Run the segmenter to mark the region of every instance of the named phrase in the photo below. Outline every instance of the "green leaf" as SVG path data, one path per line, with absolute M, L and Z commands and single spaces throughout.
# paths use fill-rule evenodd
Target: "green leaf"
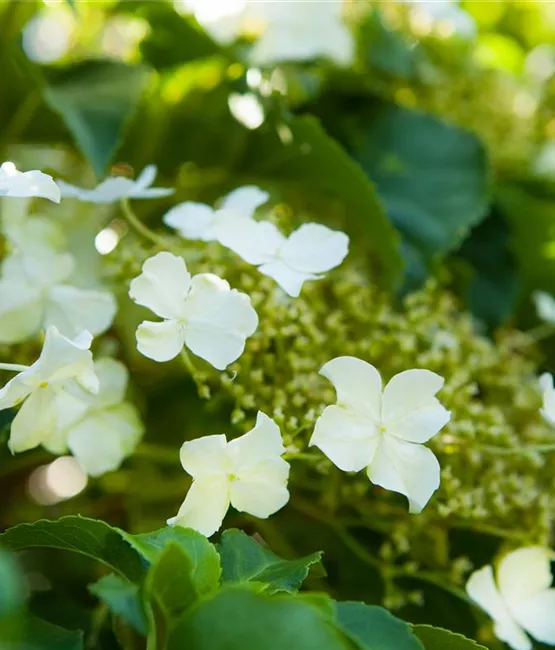
M 409 284 L 416 285 L 424 279 L 425 270 L 432 260 L 441 258 L 454 249 L 464 240 L 470 228 L 487 215 L 490 196 L 488 165 L 484 149 L 477 138 L 470 133 L 425 114 L 398 107 L 392 104 L 383 104 L 366 120 L 363 139 L 354 151 L 354 155 L 369 176 L 376 184 L 378 191 L 384 202 L 388 216 L 402 234 L 407 258 Z
M 425 625 L 414 625 L 413 631 L 423 643 L 425 650 L 488 650 L 485 647 L 461 635 L 443 629 Z
M 13 556 L 4 550 L 0 550 L 0 620 L 15 613 L 23 607 L 26 599 L 26 590 L 23 578 Z
M 360 602 L 347 602 L 336 602 L 337 623 L 350 638 L 355 642 L 360 650 L 423 650 L 423 645 L 414 635 L 410 625 L 396 618 L 383 608 L 376 606 L 370 606 Z
M 184 615 L 169 639 L 167 650 L 221 650 L 339 650 L 347 650 L 353 647 L 334 625 L 332 619 L 325 614 L 323 608 L 314 606 L 310 600 L 298 595 L 293 596 L 285 594 L 271 596 L 243 587 L 226 587 L 210 599 L 202 601 Z
M 225 531 L 222 535 L 219 549 L 222 565 L 222 582 L 226 583 L 241 582 L 257 582 L 267 584 L 271 591 L 281 591 L 294 592 L 299 588 L 309 572 L 311 566 L 320 562 L 322 553 L 317 553 L 294 560 L 285 560 L 280 558 L 240 530 L 233 529 Z
M 97 176 L 101 176 L 112 159 L 121 140 L 128 122 L 136 109 L 144 89 L 147 77 L 145 68 L 140 66 L 131 66 L 112 60 L 90 60 L 52 71 L 48 76 L 48 82 L 44 89 L 44 96 L 51 108 L 59 113 L 81 151 L 93 168 Z
M 11 644 L 2 644 L 2 650 L 84 650 L 83 633 L 77 630 L 68 630 L 57 626 L 41 619 L 32 616 L 25 619 L 24 632 L 22 641 Z
M 20 551 L 35 548 L 53 548 L 75 552 L 92 558 L 104 564 L 117 573 L 133 581 L 139 581 L 144 571 L 141 557 L 124 537 L 124 533 L 102 521 L 78 516 L 68 516 L 55 520 L 39 520 L 35 522 L 16 526 L 0 535 L 0 543 L 12 551 Z
M 185 529 L 178 527 L 167 527 L 153 532 L 135 535 L 124 535 L 131 545 L 149 562 L 154 562 L 165 548 L 171 544 L 179 546 L 188 558 L 191 566 L 191 575 L 195 590 L 200 596 L 218 588 L 221 573 L 220 558 L 216 549 L 207 539 L 199 533 L 191 529 Z
M 112 614 L 119 617 L 136 631 L 141 634 L 146 635 L 146 622 L 141 603 L 138 586 L 114 574 L 110 574 L 103 577 L 95 583 L 88 587 L 89 591 L 98 598 L 107 604 Z
M 251 135 L 250 145 L 244 154 L 245 164 L 255 177 L 262 180 L 263 185 L 274 184 L 293 205 L 295 193 L 315 198 L 328 207 L 333 203 L 343 212 L 350 232 L 358 237 L 363 237 L 380 272 L 382 281 L 393 287 L 400 279 L 403 265 L 398 234 L 386 217 L 374 186 L 359 166 L 335 140 L 328 136 L 317 120 L 312 117 L 295 117 L 276 127 L 263 126 Z

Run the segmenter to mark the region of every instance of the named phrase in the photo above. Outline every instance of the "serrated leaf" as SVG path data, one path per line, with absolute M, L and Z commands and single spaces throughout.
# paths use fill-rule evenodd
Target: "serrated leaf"
M 416 625 L 412 627 L 414 632 L 424 645 L 425 650 L 486 650 L 488 649 L 472 640 L 468 639 L 462 635 L 439 628 L 426 625 Z
M 168 641 L 168 650 L 225 650 L 349 650 L 352 646 L 321 607 L 316 607 L 302 596 L 282 594 L 270 596 L 263 593 L 257 593 L 245 587 L 236 586 L 225 588 L 217 593 L 213 598 L 202 601 L 183 616 Z
M 47 102 L 61 117 L 81 151 L 91 165 L 97 176 L 102 176 L 107 166 L 112 159 L 123 136 L 127 124 L 136 109 L 145 86 L 147 76 L 146 69 L 140 66 L 130 66 L 114 60 L 89 60 L 50 72 L 43 92 Z
M 385 103 L 376 112 L 369 115 L 364 124 L 364 135 L 353 153 L 377 188 L 386 208 L 386 213 L 402 234 L 409 263 L 408 272 L 410 284 L 414 286 L 423 281 L 426 268 L 432 260 L 441 258 L 461 244 L 470 229 L 487 215 L 490 197 L 489 168 L 484 148 L 474 135 L 429 115 Z
M 322 553 L 317 553 L 294 560 L 283 560 L 241 531 L 236 529 L 224 531 L 218 548 L 222 564 L 222 582 L 226 583 L 241 582 L 257 582 L 267 584 L 270 591 L 281 591 L 294 592 L 299 588 L 309 572 L 311 566 L 320 562 Z
M 110 612 L 114 615 L 119 617 L 128 625 L 141 634 L 146 635 L 146 621 L 141 603 L 138 586 L 114 574 L 108 574 L 89 586 L 88 588 L 91 593 L 108 605 Z
M 423 650 L 424 646 L 413 633 L 410 625 L 396 618 L 387 611 L 381 607 L 367 605 L 362 602 L 336 602 L 337 623 L 343 630 L 357 645 L 360 650 Z
M 74 552 L 87 556 L 104 564 L 117 573 L 133 581 L 139 581 L 144 571 L 142 557 L 128 542 L 121 531 L 100 520 L 96 520 L 78 516 L 67 516 L 56 520 L 39 520 L 33 523 L 21 524 L 9 529 L 0 536 L 0 544 L 13 551 L 20 551 L 35 548 L 52 548 Z
M 220 558 L 216 549 L 207 539 L 199 533 L 191 529 L 185 529 L 178 527 L 166 527 L 153 532 L 135 535 L 126 535 L 126 539 L 150 562 L 154 562 L 166 547 L 170 544 L 174 544 L 180 547 L 188 558 L 191 565 L 192 579 L 196 591 L 200 595 L 210 592 L 218 587 L 221 573 Z
M 379 281 L 393 287 L 399 282 L 403 267 L 398 234 L 386 217 L 375 187 L 360 167 L 334 139 L 329 137 L 315 117 L 293 117 L 276 128 L 262 128 L 251 134 L 249 146 L 244 155 L 246 169 L 264 185 L 272 184 L 278 188 L 286 200 L 290 200 L 296 189 L 304 196 L 313 196 L 324 202 L 337 204 L 343 212 L 351 234 L 364 239 L 380 272 Z M 283 142 L 278 135 L 279 129 L 286 132 L 287 138 Z

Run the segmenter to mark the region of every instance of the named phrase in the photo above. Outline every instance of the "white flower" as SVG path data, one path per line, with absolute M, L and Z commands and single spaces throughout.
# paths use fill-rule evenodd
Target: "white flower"
M 225 435 L 214 435 L 187 442 L 181 447 L 180 456 L 183 467 L 193 478 L 191 487 L 176 517 L 168 520 L 168 524 L 192 528 L 209 537 L 219 529 L 230 505 L 241 512 L 245 512 L 260 518 L 267 518 L 285 505 L 290 497 L 287 488 L 289 465 L 281 456 L 285 452 L 279 428 L 274 421 L 263 413 L 259 411 L 255 428 L 237 439 L 227 442 Z
M 22 341 L 41 330 L 53 325 L 65 336 L 73 337 L 83 330 L 89 330 L 94 336 L 103 332 L 111 325 L 116 311 L 116 304 L 113 295 L 106 291 L 77 288 L 67 283 L 74 271 L 75 261 L 71 254 L 57 251 L 45 245 L 36 244 L 11 255 L 2 262 L 2 275 L 0 281 L 0 342 L 10 344 Z
M 99 389 L 97 395 L 85 394 L 79 395 L 66 392 L 58 393 L 55 400 L 55 407 L 57 415 L 55 433 L 49 438 L 43 441 L 43 446 L 52 453 L 62 455 L 70 451 L 77 460 L 85 473 L 91 476 L 97 476 L 117 469 L 126 457 L 132 454 L 143 433 L 144 429 L 136 408 L 131 404 L 124 401 L 128 380 L 128 372 L 124 365 L 112 358 L 104 358 L 94 363 L 94 369 L 99 381 Z
M 59 204 L 61 196 L 60 189 L 51 176 L 37 170 L 22 172 L 18 171 L 12 162 L 4 162 L 0 167 L 0 196 L 15 197 L 40 197 L 48 199 Z
M 195 354 L 221 370 L 240 357 L 244 349 L 246 338 L 253 334 L 258 324 L 258 318 L 248 295 L 231 289 L 226 281 L 212 274 L 201 274 L 191 277 L 183 259 L 167 252 L 162 252 L 146 260 L 142 268 L 143 273 L 131 282 L 129 295 L 135 302 L 148 308 L 164 320 L 160 322 L 144 321 L 137 329 L 138 350 L 146 356 L 157 361 L 167 361 L 177 356 L 185 345 Z
M 477 28 L 474 18 L 465 10 L 459 6 L 457 0 L 402 0 L 406 3 L 415 5 L 419 9 L 424 11 L 431 17 L 434 22 L 440 22 L 451 28 L 458 36 L 469 40 L 475 38 L 477 34 Z
M 116 203 L 122 199 L 146 199 L 163 197 L 173 194 L 175 190 L 171 188 L 152 188 L 151 186 L 155 179 L 157 171 L 156 165 L 148 165 L 134 181 L 124 177 L 110 177 L 101 182 L 96 188 L 90 189 L 80 188 L 62 181 L 57 181 L 63 196 L 76 198 L 81 201 L 102 204 Z
M 555 589 L 551 589 L 552 578 L 550 563 L 554 558 L 553 552 L 549 549 L 531 546 L 522 548 L 508 554 L 499 562 L 495 581 L 492 566 L 485 566 L 471 575 L 466 587 L 467 594 L 494 620 L 494 634 L 515 650 L 532 650 L 533 645 L 525 631 L 538 641 L 555 646 Z
M 551 324 L 555 324 L 555 298 L 549 293 L 541 291 L 536 291 L 533 295 L 533 299 L 536 309 L 538 317 L 545 322 Z
M 364 467 L 371 482 L 382 487 L 406 495 L 409 501 L 410 512 L 416 513 L 421 511 L 439 486 L 440 478 L 439 463 L 432 452 L 421 444 L 433 437 L 450 419 L 450 414 L 434 396 L 443 387 L 444 379 L 431 371 L 420 369 L 407 370 L 394 376 L 382 390 L 382 381 L 378 370 L 372 365 L 354 357 L 338 357 L 323 365 L 320 373 L 332 382 L 337 392 L 337 405 L 327 406 L 317 422 L 310 444 L 319 447 L 330 460 L 343 471 L 359 472 Z
M 92 355 L 89 349 L 93 338 L 88 331 L 71 340 L 61 335 L 55 327 L 50 327 L 47 331 L 42 351 L 38 360 L 29 367 L 0 364 L 0 368 L 20 371 L 18 375 L 8 382 L 0 391 L 0 411 L 24 403 L 12 422 L 9 444 L 12 453 L 22 452 L 45 443 L 56 433 L 57 421 L 55 402 L 59 393 L 64 391 L 79 393 L 81 389 L 93 393 L 98 391 L 98 381 L 94 369 Z
M 252 219 L 257 208 L 268 200 L 269 194 L 254 186 L 246 186 L 237 189 L 227 195 L 216 210 L 205 204 L 193 202 L 185 202 L 177 205 L 169 210 L 163 217 L 163 222 L 178 231 L 181 236 L 186 239 L 206 241 L 213 241 L 218 239 L 218 229 L 222 220 L 243 218 Z
M 539 381 L 540 388 L 542 392 L 543 403 L 540 412 L 547 422 L 548 421 L 551 425 L 555 426 L 555 392 L 553 378 L 550 373 L 545 373 L 540 376 Z
M 298 297 L 305 281 L 321 278 L 322 274 L 338 266 L 348 254 L 349 239 L 343 232 L 331 230 L 325 226 L 313 223 L 303 224 L 287 237 L 281 234 L 275 225 L 269 222 L 258 222 L 251 220 L 234 221 L 222 223 L 218 229 L 220 242 L 232 250 L 249 263 L 258 266 L 260 272 L 274 279 L 290 296 Z

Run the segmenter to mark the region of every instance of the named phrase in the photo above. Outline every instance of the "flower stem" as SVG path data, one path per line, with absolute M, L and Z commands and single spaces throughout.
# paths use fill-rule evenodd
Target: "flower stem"
M 15 372 L 22 372 L 28 369 L 30 367 L 29 366 L 18 364 L 4 363 L 0 363 L 0 370 L 3 370 Z
M 137 232 L 150 241 L 161 248 L 171 250 L 172 248 L 172 243 L 154 232 L 142 223 L 133 211 L 127 198 L 122 198 L 120 202 L 123 214 L 128 222 Z

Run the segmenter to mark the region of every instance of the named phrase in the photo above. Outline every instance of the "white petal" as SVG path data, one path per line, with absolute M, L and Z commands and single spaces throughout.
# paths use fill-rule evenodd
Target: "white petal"
M 555 299 L 548 293 L 541 291 L 537 291 L 532 296 L 534 301 L 537 313 L 540 319 L 548 323 L 555 324 Z
M 152 185 L 155 180 L 157 173 L 157 167 L 152 164 L 146 166 L 135 180 L 134 185 L 138 188 L 142 190 L 148 188 Z
M 184 343 L 184 333 L 182 325 L 176 321 L 172 320 L 159 322 L 143 321 L 136 330 L 137 349 L 145 356 L 158 362 L 163 362 L 168 361 L 176 357 L 182 350 Z
M 0 167 L 0 196 L 17 197 L 40 197 L 48 199 L 59 204 L 61 197 L 60 189 L 54 181 L 52 177 L 40 171 L 35 170 L 24 172 L 17 171 L 12 163 L 3 163 Z
M 377 424 L 381 421 L 382 382 L 378 370 L 372 365 L 358 358 L 349 356 L 343 356 L 330 360 L 320 369 L 320 374 L 330 380 L 336 391 L 338 404 L 352 411 L 372 420 Z
M 553 376 L 549 373 L 543 373 L 539 379 L 539 383 L 543 394 L 543 404 L 540 412 L 545 419 L 551 424 L 555 426 L 555 392 L 553 384 Z
M 168 520 L 168 524 L 193 529 L 208 537 L 215 533 L 221 526 L 226 513 L 229 507 L 229 482 L 226 476 L 213 475 L 194 480 L 176 517 Z
M 110 471 L 118 469 L 125 458 L 132 454 L 143 433 L 143 426 L 136 410 L 132 405 L 124 403 L 107 410 L 103 410 L 92 413 L 79 422 L 69 431 L 68 440 L 68 448 L 78 461 L 85 473 L 91 476 L 99 476 Z
M 497 581 L 501 595 L 511 608 L 515 605 L 549 588 L 552 582 L 552 577 L 550 563 L 554 556 L 550 549 L 537 546 L 531 546 L 518 549 L 504 556 L 497 567 Z
M 292 297 L 298 297 L 302 289 L 303 283 L 309 280 L 317 279 L 317 276 L 297 271 L 291 268 L 282 261 L 278 260 L 273 262 L 262 264 L 259 268 L 260 272 L 276 281 L 286 293 Z
M 49 438 L 52 433 L 56 423 L 54 405 L 55 393 L 51 387 L 37 388 L 25 401 L 12 422 L 8 445 L 12 453 L 19 453 L 36 447 Z
M 37 246 L 28 254 L 15 253 L 6 258 L 2 265 L 3 276 L 7 280 L 20 282 L 24 279 L 38 288 L 47 288 L 65 281 L 72 273 L 75 267 L 75 261 L 71 253 L 63 253 L 46 246 Z
M 44 304 L 42 291 L 31 288 L 27 283 L 15 282 L 3 279 L 0 283 L 0 343 L 9 344 L 17 343 L 25 340 L 40 330 L 43 323 Z
M 227 443 L 225 435 L 212 435 L 184 442 L 180 450 L 180 459 L 184 470 L 194 478 L 200 477 L 205 475 L 222 474 L 226 475 L 231 471 L 231 467 L 227 449 Z
M 236 189 L 228 194 L 221 203 L 219 209 L 236 213 L 237 215 L 245 217 L 252 217 L 257 208 L 267 202 L 269 198 L 269 194 L 256 186 L 245 186 Z
M 54 402 L 54 406 L 56 417 L 56 422 L 53 430 L 50 436 L 42 440 L 42 446 L 50 452 L 56 455 L 63 455 L 69 452 L 67 444 L 70 428 L 83 418 L 93 403 L 94 396 L 83 392 L 83 396 L 88 396 L 84 399 L 64 390 L 61 391 L 56 391 Z
M 429 449 L 421 445 L 404 441 L 385 434 L 382 439 L 373 460 L 367 471 L 369 478 L 371 482 L 384 488 L 405 495 L 409 501 L 409 510 L 412 514 L 421 512 L 440 483 L 440 467 L 436 457 Z
M 495 636 L 509 645 L 514 650 L 532 650 L 533 645 L 530 639 L 522 629 L 512 618 L 508 617 L 500 621 L 496 621 L 493 627 Z
M 71 338 L 85 329 L 95 336 L 104 332 L 111 326 L 117 308 L 114 297 L 110 292 L 88 289 L 82 289 L 69 285 L 58 285 L 51 288 L 47 295 L 47 299 L 45 307 L 44 326 L 56 326 L 61 333 Z
M 95 402 L 100 405 L 107 408 L 123 402 L 127 388 L 128 378 L 128 371 L 124 364 L 112 358 L 105 357 L 96 361 L 94 365 L 95 371 L 99 381 L 99 389 L 98 393 L 95 397 Z
M 231 503 L 238 511 L 247 513 L 260 518 L 267 518 L 282 508 L 289 501 L 289 493 L 286 487 L 286 483 L 289 467 L 283 459 L 266 460 L 261 464 L 258 475 L 252 475 L 245 479 L 233 480 L 230 486 L 230 497 Z
M 410 412 L 405 416 L 395 420 L 392 424 L 387 426 L 388 433 L 409 442 L 420 443 L 426 442 L 438 433 L 450 420 L 450 412 L 445 409 L 436 398 L 431 398 L 430 402 Z
M 385 387 L 383 394 L 382 415 L 385 426 L 391 424 L 423 406 L 429 406 L 431 400 L 444 384 L 444 379 L 437 374 L 428 370 L 418 369 L 412 369 L 400 373 L 394 376 Z
M 549 589 L 531 597 L 514 608 L 513 613 L 518 623 L 533 637 L 537 640 L 550 645 L 555 645 L 555 589 Z
M 163 222 L 168 226 L 177 230 L 182 237 L 186 239 L 208 241 L 215 239 L 212 227 L 214 218 L 214 210 L 209 206 L 201 203 L 191 202 L 184 202 L 173 207 L 163 216 Z
M 229 248 L 250 264 L 259 265 L 274 260 L 281 246 L 285 243 L 286 239 L 279 231 L 275 225 L 269 222 L 258 222 L 248 219 L 230 219 L 228 223 L 222 221 L 218 228 L 218 238 L 221 244 Z
M 228 452 L 233 463 L 235 472 L 240 472 L 242 468 L 249 468 L 266 459 L 279 458 L 285 451 L 279 426 L 273 420 L 263 413 L 259 411 L 257 415 L 256 426 L 250 431 L 240 437 L 229 442 L 228 447 Z
M 186 265 L 183 259 L 168 252 L 161 252 L 145 261 L 142 267 L 142 273 L 131 282 L 129 293 L 130 297 L 137 303 L 148 308 L 159 316 L 165 318 L 178 319 L 182 314 L 184 302 L 191 287 L 191 277 L 187 270 Z
M 93 393 L 98 392 L 98 380 L 94 371 L 92 355 L 89 349 L 92 341 L 90 333 L 83 333 L 72 340 L 62 335 L 55 327 L 51 326 L 47 330 L 44 344 L 40 357 L 33 366 L 40 381 L 47 381 L 51 383 L 62 383 L 72 379 L 76 381 L 86 390 Z
M 317 447 L 338 467 L 344 471 L 359 471 L 370 464 L 374 457 L 380 438 L 377 428 L 371 421 L 339 406 L 333 405 L 327 407 L 317 421 L 314 432 L 309 444 Z
M 122 177 L 109 177 L 103 181 L 95 188 L 90 190 L 77 188 L 74 189 L 76 198 L 85 202 L 90 202 L 98 204 L 107 204 L 114 203 L 124 198 L 128 197 L 134 186 L 133 180 Z M 62 192 L 66 192 L 67 187 L 62 187 Z
M 304 273 L 317 274 L 323 273 L 337 267 L 344 259 L 348 253 L 349 239 L 345 233 L 338 231 L 334 231 L 322 225 L 314 223 L 308 223 L 301 226 L 289 236 L 281 252 L 281 259 L 291 268 Z
M 223 369 L 238 358 L 243 352 L 246 338 L 255 332 L 258 322 L 258 316 L 252 306 L 249 296 L 235 290 L 230 290 L 228 283 L 213 274 L 199 274 L 193 278 L 191 291 L 187 300 L 185 313 L 186 323 L 184 327 L 186 345 L 195 354 L 206 360 L 218 369 Z

